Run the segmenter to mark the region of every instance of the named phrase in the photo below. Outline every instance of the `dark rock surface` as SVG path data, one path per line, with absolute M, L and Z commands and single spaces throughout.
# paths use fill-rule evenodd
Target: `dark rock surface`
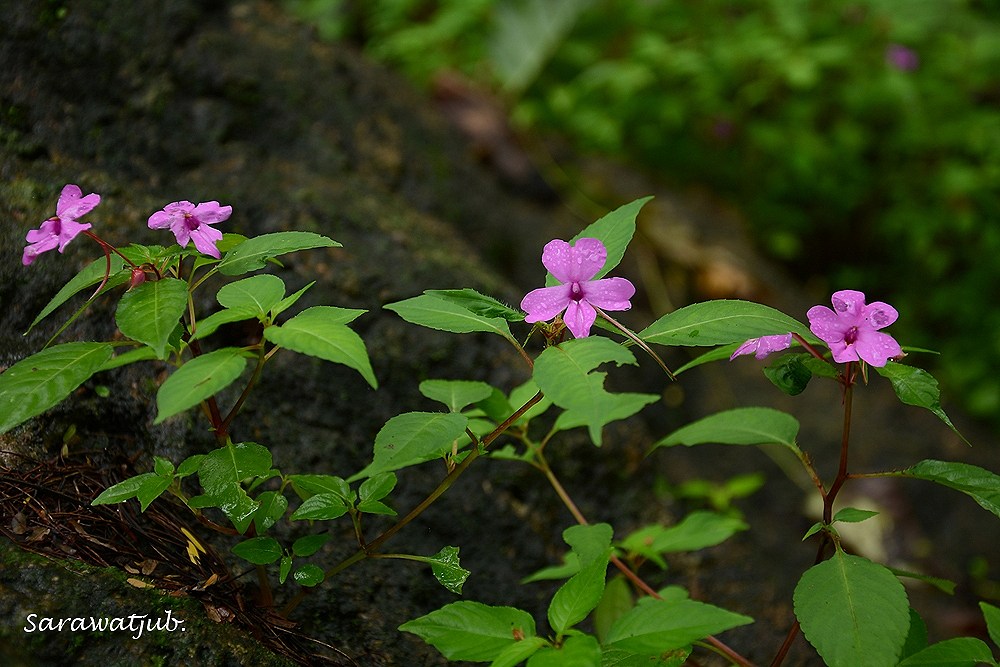
M 398 412 L 434 408 L 417 393 L 422 378 L 481 379 L 506 388 L 525 379 L 515 357 L 496 339 L 431 333 L 406 324 L 380 306 L 435 288 L 471 286 L 514 302 L 541 277 L 537 257 L 545 240 L 572 235 L 583 223 L 561 206 L 527 201 L 476 163 L 465 146 L 418 93 L 348 49 L 320 44 L 268 2 L 173 0 L 20 0 L 3 3 L 0 49 L 0 362 L 6 366 L 39 348 L 57 329 L 63 310 L 23 337 L 22 332 L 65 280 L 99 253 L 84 237 L 26 268 L 19 265 L 24 233 L 51 215 L 62 184 L 73 183 L 102 195 L 102 205 L 87 218 L 104 238 L 115 242 L 166 243 L 170 239 L 145 228 L 148 215 L 168 202 L 218 200 L 235 208 L 226 229 L 250 235 L 286 229 L 317 230 L 344 244 L 341 250 L 300 253 L 275 270 L 293 290 L 317 280 L 301 305 L 331 304 L 369 310 L 355 326 L 366 341 L 381 388 L 373 392 L 354 371 L 289 355 L 277 357 L 235 428 L 234 438 L 266 442 L 283 471 L 349 475 L 367 464 L 377 428 Z M 772 404 L 801 415 L 830 412 L 836 388 L 813 388 L 797 401 L 780 399 L 748 361 L 731 373 L 693 372 L 664 400 L 680 407 L 610 430 L 603 451 L 574 436 L 552 453 L 553 463 L 591 521 L 612 521 L 620 535 L 651 520 L 675 520 L 684 509 L 667 496 L 648 494 L 657 480 L 716 479 L 762 467 L 772 485 L 741 506 L 754 529 L 731 546 L 677 561 L 653 583 L 684 583 L 701 598 L 759 618 L 760 623 L 732 634 L 732 644 L 755 661 L 768 662 L 790 621 L 790 591 L 797 573 L 811 562 L 812 548 L 796 544 L 810 520 L 802 518 L 801 492 L 760 452 L 664 452 L 642 459 L 650 440 L 690 418 L 737 404 Z M 518 579 L 557 560 L 565 548 L 559 534 L 572 520 L 536 474 L 508 462 L 475 466 L 438 504 L 391 543 L 393 550 L 431 555 L 446 544 L 462 547 L 462 564 L 474 573 L 464 589 L 467 599 L 523 607 L 542 620 L 551 585 L 517 586 Z M 70 453 L 132 455 L 138 470 L 148 470 L 152 453 L 177 461 L 212 445 L 195 415 L 154 427 L 149 365 L 104 375 L 86 385 L 66 404 L 0 438 L 6 467 L 56 455 L 71 424 L 78 432 Z M 293 617 L 305 633 L 337 647 L 363 665 L 437 665 L 442 657 L 397 626 L 454 599 L 424 571 L 386 560 L 357 565 L 309 596 Z M 52 579 L 65 564 L 20 566 L 9 554 L 2 560 L 0 639 L 20 646 L 24 614 L 45 586 L 53 613 L 65 598 L 64 616 L 103 606 L 79 603 L 130 594 L 116 609 L 163 609 L 163 599 L 127 588 L 114 574 L 91 572 L 64 589 Z M 734 236 L 710 214 L 671 205 L 670 192 L 660 196 L 643 221 L 648 247 L 670 274 L 689 276 L 692 286 L 674 289 L 675 302 L 707 293 L 701 275 L 713 259 L 686 264 L 692 250 L 655 242 L 692 234 L 698 246 L 725 247 Z M 966 459 L 966 453 L 936 420 L 879 396 L 855 438 L 872 443 L 914 438 L 899 460 L 858 460 L 861 466 L 905 466 L 924 456 Z M 79 664 L 133 664 L 138 648 L 115 637 L 87 637 L 88 652 L 79 655 L 73 634 L 50 635 L 51 653 L 14 655 L 28 664 L 60 664 L 60 650 Z M 915 517 L 909 487 L 890 489 L 925 545 L 939 526 L 993 520 L 970 501 L 933 490 L 937 514 Z M 192 624 L 190 641 L 219 647 L 207 664 L 262 664 L 243 652 L 254 640 L 236 630 L 228 640 L 209 623 Z M 814 300 L 753 263 L 759 297 L 800 317 Z M 393 503 L 403 511 L 419 501 L 443 473 L 430 463 L 402 476 Z M 987 531 L 964 538 L 956 531 L 947 544 L 963 544 L 942 575 L 962 578 L 973 555 L 996 556 Z M 73 326 L 72 338 L 105 339 L 114 334 L 111 303 L 103 300 Z M 804 423 L 802 443 L 815 443 L 817 458 L 826 461 L 836 450 L 838 420 Z M 655 191 L 647 182 L 616 182 L 603 176 L 612 205 Z M 338 526 L 321 562 L 331 565 L 355 550 L 351 529 Z M 650 365 L 629 375 L 659 393 L 663 380 Z M 676 281 L 646 273 L 651 301 L 657 280 Z M 641 328 L 644 315 L 639 308 L 625 320 Z M 793 655 L 799 665 L 815 660 L 802 649 Z M 165 664 L 189 664 L 180 649 Z M 947 564 L 932 551 L 924 560 Z

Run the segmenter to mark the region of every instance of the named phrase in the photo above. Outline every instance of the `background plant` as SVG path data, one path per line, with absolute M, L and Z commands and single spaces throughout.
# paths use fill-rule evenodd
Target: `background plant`
M 332 0 L 286 0 L 288 5 L 317 24 L 326 37 L 355 40 L 369 53 L 426 84 L 441 70 L 458 70 L 503 94 L 519 127 L 564 133 L 581 149 L 623 156 L 680 182 L 704 185 L 743 208 L 761 247 L 793 269 L 801 280 L 893 293 L 910 318 L 899 327 L 915 345 L 938 346 L 951 361 L 935 369 L 945 382 L 960 388 L 966 407 L 981 416 L 1000 415 L 999 347 L 982 341 L 975 331 L 1000 329 L 1000 314 L 989 301 L 1000 270 L 989 258 L 1000 252 L 999 210 L 996 184 L 1000 175 L 1000 112 L 996 109 L 1000 46 L 995 3 L 971 1 L 859 0 L 847 3 L 762 0 L 743 2 L 613 2 L 609 0 L 382 0 L 370 4 Z M 940 287 L 931 294 L 917 288 L 928 280 Z

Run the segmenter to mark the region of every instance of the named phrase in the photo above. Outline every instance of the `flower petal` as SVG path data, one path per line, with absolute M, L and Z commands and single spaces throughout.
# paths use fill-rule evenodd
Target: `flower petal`
M 578 282 L 589 280 L 605 265 L 607 257 L 607 252 L 603 243 L 597 239 L 586 238 L 578 240 L 574 246 L 570 246 L 567 242 L 557 239 L 549 242 L 542 251 L 542 262 L 546 269 L 558 280 L 563 283 Z
M 224 221 L 230 217 L 232 210 L 232 206 L 219 206 L 218 201 L 209 201 L 211 202 L 200 203 L 194 207 L 191 213 L 199 222 L 206 224 L 212 224 Z
M 66 219 L 61 219 L 59 238 L 59 252 L 62 253 L 67 245 L 81 232 L 92 227 L 90 223 L 79 223 L 74 220 Z
M 752 354 L 756 352 L 760 343 L 760 338 L 751 338 L 746 341 L 733 352 L 730 357 L 730 361 L 734 360 L 736 357 L 749 354 Z
M 521 309 L 527 313 L 526 322 L 531 323 L 550 320 L 563 311 L 571 301 L 570 296 L 571 285 L 558 285 L 553 287 L 538 288 L 525 295 L 520 305 Z
M 190 231 L 190 236 L 199 252 L 209 255 L 218 259 L 221 257 L 220 253 L 215 244 L 224 237 L 222 232 L 206 224 L 201 224 L 194 230 Z
M 165 210 L 161 210 L 156 212 L 149 217 L 148 222 L 148 227 L 152 229 L 162 229 L 170 227 L 175 216 Z
M 841 290 L 834 293 L 831 300 L 835 311 L 841 318 L 850 317 L 853 325 L 859 324 L 862 318 L 862 313 L 865 303 L 865 296 L 862 292 L 854 290 Z
M 22 265 L 28 266 L 41 254 L 57 247 L 59 238 L 55 235 L 48 235 L 25 247 L 22 256 Z
M 895 308 L 883 302 L 875 302 L 864 307 L 862 311 L 862 315 L 865 321 L 875 330 L 881 329 L 890 325 L 898 319 L 898 313 Z
M 854 347 L 858 356 L 871 365 L 877 367 L 885 366 L 889 358 L 903 355 L 900 345 L 890 335 L 874 331 L 863 331 L 859 335 Z
M 837 342 L 843 342 L 845 334 L 851 325 L 846 323 L 832 310 L 824 306 L 817 305 L 806 311 L 810 330 L 820 339 L 829 344 Z
M 635 287 L 630 281 L 624 278 L 616 277 L 581 283 L 583 298 L 592 304 L 602 309 L 616 311 L 628 310 L 632 307 L 629 300 L 635 293 Z
M 857 361 L 860 359 L 857 353 L 856 344 L 848 344 L 842 340 L 838 341 L 828 342 L 828 346 L 831 351 L 834 361 L 838 363 L 844 363 L 850 361 Z
M 81 217 L 95 208 L 101 201 L 100 195 L 93 193 L 81 198 L 79 188 L 76 188 L 75 197 L 69 196 L 75 194 L 66 192 L 65 187 L 57 205 L 57 214 L 60 218 L 74 220 Z
M 596 312 L 592 306 L 585 300 L 570 302 L 563 317 L 564 322 L 573 334 L 575 338 L 581 338 L 589 336 L 590 330 L 596 319 Z

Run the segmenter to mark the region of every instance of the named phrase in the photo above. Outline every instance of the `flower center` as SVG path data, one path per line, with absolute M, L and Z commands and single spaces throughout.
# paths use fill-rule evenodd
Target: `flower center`
M 573 282 L 571 285 L 570 299 L 577 302 L 581 301 L 584 297 L 583 291 L 581 286 L 579 282 Z
M 193 231 L 197 230 L 200 225 L 199 220 L 189 213 L 184 213 L 184 223 L 188 229 L 188 230 Z
M 852 326 L 845 334 L 844 338 L 844 342 L 849 345 L 853 344 L 857 341 L 858 335 L 858 326 Z

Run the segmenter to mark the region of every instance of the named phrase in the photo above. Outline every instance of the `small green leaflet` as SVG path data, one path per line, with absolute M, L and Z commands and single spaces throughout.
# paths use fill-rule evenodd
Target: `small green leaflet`
M 525 317 L 524 313 L 509 306 L 494 298 L 480 293 L 470 288 L 442 290 L 425 290 L 424 294 L 439 298 L 453 303 L 477 315 L 489 318 L 494 318 L 498 317 L 513 322 L 523 321 Z
M 0 434 L 29 419 L 41 414 L 66 398 L 111 359 L 113 348 L 110 343 L 74 342 L 53 346 L 17 362 L 0 375 Z
M 997 664 L 989 647 L 981 640 L 971 637 L 959 637 L 936 643 L 908 657 L 899 663 L 898 667 L 975 667 L 982 664 L 991 665 Z
M 122 334 L 148 346 L 155 350 L 158 358 L 165 358 L 169 339 L 187 308 L 188 300 L 188 288 L 186 282 L 173 278 L 164 278 L 159 280 L 145 282 L 127 291 L 122 297 L 116 310 L 115 319 Z
M 248 442 L 228 445 L 212 451 L 201 459 L 198 471 L 199 480 L 205 492 L 204 497 L 199 495 L 197 505 L 192 498 L 192 506 L 211 507 L 220 507 L 240 533 L 245 532 L 260 504 L 248 497 L 240 482 L 257 477 L 269 476 L 272 461 L 269 450 L 255 443 Z
M 987 470 L 970 464 L 932 460 L 924 460 L 905 470 L 891 474 L 906 477 L 910 477 L 935 482 L 969 495 L 983 508 L 1000 517 L 1000 476 Z
M 299 538 L 293 542 L 292 551 L 296 557 L 307 557 L 316 553 L 331 537 L 328 533 L 312 535 Z
M 732 628 L 752 623 L 754 619 L 710 605 L 687 599 L 663 600 L 644 598 L 632 609 L 617 620 L 612 626 L 605 641 L 609 648 L 625 650 L 648 655 L 659 655 L 667 651 L 686 648 L 694 642 Z
M 739 518 L 723 515 L 708 511 L 694 511 L 676 525 L 669 527 L 654 525 L 645 527 L 630 534 L 621 544 L 621 548 L 629 552 L 641 554 L 666 569 L 666 563 L 660 554 L 687 551 L 695 551 L 720 544 L 738 531 L 745 530 L 749 527 Z
M 157 403 L 158 413 L 154 423 L 158 424 L 170 417 L 197 405 L 220 391 L 239 378 L 247 364 L 246 353 L 239 348 L 227 347 L 194 358 L 186 362 L 163 383 L 157 393 Z
M 276 491 L 265 491 L 258 495 L 256 499 L 259 504 L 253 518 L 255 527 L 258 534 L 263 534 L 283 517 L 288 507 L 288 502 L 286 497 L 282 494 Z
M 679 445 L 691 446 L 710 443 L 730 445 L 751 445 L 780 444 L 798 453 L 796 438 L 799 428 L 799 422 L 789 414 L 770 408 L 748 407 L 734 409 L 714 414 L 691 423 L 675 431 L 653 445 L 653 449 L 660 447 Z
M 458 413 L 440 413 L 412 412 L 395 416 L 386 423 L 376 436 L 374 447 L 374 459 L 371 464 L 347 480 L 352 481 L 399 469 L 441 457 L 452 449 L 454 442 L 465 433 L 468 418 Z
M 910 614 L 906 592 L 896 576 L 886 568 L 861 557 L 847 554 L 839 549 L 830 559 L 812 567 L 801 576 L 793 595 L 795 614 L 807 639 L 830 667 L 851 667 L 862 664 L 873 666 L 896 666 L 910 627 Z
M 595 637 L 584 634 L 573 634 L 565 639 L 559 646 L 547 646 L 542 648 L 534 654 L 529 662 L 532 667 L 602 667 L 602 653 L 600 645 Z
M 429 557 L 427 561 L 430 565 L 434 576 L 442 586 L 457 595 L 461 594 L 463 585 L 471 573 L 460 566 L 459 558 L 459 547 L 446 546 L 433 556 Z
M 393 311 L 408 322 L 429 328 L 454 333 L 466 333 L 483 332 L 494 333 L 514 342 L 507 320 L 499 317 L 486 317 L 475 313 L 460 305 L 440 297 L 429 294 L 424 294 L 406 300 L 386 305 L 385 308 Z
M 459 601 L 447 605 L 431 613 L 403 624 L 399 629 L 417 635 L 440 651 L 447 659 L 486 662 L 494 660 L 507 648 L 522 639 L 535 637 L 535 622 L 527 612 L 509 607 L 495 607 L 472 601 Z
M 388 471 L 371 477 L 363 482 L 358 489 L 358 502 L 357 509 L 361 512 L 376 514 L 395 515 L 395 511 L 380 501 L 390 494 L 397 482 L 396 474 Z
M 328 361 L 343 364 L 358 371 L 374 389 L 378 384 L 371 366 L 363 340 L 353 331 L 345 325 L 366 311 L 328 306 L 316 306 L 303 311 L 280 326 L 271 326 L 264 329 L 264 338 L 279 346 Z
M 564 531 L 563 536 L 577 556 L 581 568 L 555 592 L 548 609 L 548 619 L 551 627 L 560 635 L 564 634 L 572 627 L 587 617 L 600 602 L 604 593 L 607 568 L 611 551 L 612 528 L 607 524 L 598 524 L 590 526 L 574 526 Z
M 315 565 L 310 564 L 306 564 L 297 569 L 293 575 L 293 579 L 300 585 L 306 587 L 310 587 L 318 585 L 324 581 L 325 575 L 322 569 Z
M 419 392 L 428 398 L 442 403 L 447 406 L 450 412 L 460 412 L 470 405 L 486 399 L 492 395 L 494 388 L 485 382 L 456 380 L 425 380 L 419 384 Z
M 233 546 L 232 552 L 245 560 L 257 565 L 265 565 L 278 561 L 282 555 L 282 550 L 280 545 L 275 539 L 268 537 L 254 537 L 243 541 Z
M 634 235 L 636 228 L 636 219 L 641 208 L 653 197 L 644 197 L 624 205 L 607 214 L 587 227 L 571 239 L 571 245 L 582 238 L 597 238 L 604 244 L 607 250 L 607 259 L 602 269 L 594 276 L 593 281 L 602 278 L 619 265 L 624 255 L 626 250 Z M 546 274 L 546 286 L 553 286 L 559 283 L 553 275 Z
M 283 254 L 309 249 L 324 247 L 341 247 L 341 244 L 320 234 L 302 231 L 289 231 L 266 234 L 245 240 L 228 251 L 217 265 L 217 269 L 224 275 L 233 276 L 244 274 L 264 267 L 267 261 Z
M 318 493 L 305 500 L 291 516 L 291 520 L 330 520 L 338 518 L 348 513 L 353 508 L 344 498 L 337 494 L 331 493 Z
M 602 442 L 602 428 L 608 423 L 631 416 L 648 404 L 659 399 L 657 395 L 626 393 L 611 394 L 604 389 L 605 372 L 591 372 L 602 363 L 609 362 L 635 364 L 635 358 L 630 351 L 609 339 L 601 337 L 590 337 L 565 342 L 557 347 L 549 347 L 536 359 L 532 379 L 546 397 L 566 411 L 557 420 L 557 427 L 562 429 L 586 425 L 592 440 L 598 447 Z
M 679 346 L 711 346 L 745 342 L 749 339 L 767 335 L 776 335 L 791 332 L 798 333 L 811 342 L 816 340 L 805 325 L 777 310 L 760 304 L 738 300 L 713 300 L 683 307 L 658 319 L 637 335 L 648 343 Z
M 985 619 L 989 636 L 991 640 L 995 645 L 1000 646 L 1000 608 L 991 604 L 984 602 L 980 602 L 979 605 Z
M 224 308 L 248 312 L 259 318 L 263 318 L 284 298 L 285 292 L 284 282 L 276 276 L 265 274 L 249 277 L 223 286 L 217 293 L 217 300 Z
M 968 442 L 956 428 L 940 405 L 940 393 L 937 380 L 927 371 L 907 365 L 890 361 L 883 367 L 874 367 L 878 373 L 889 380 L 898 398 L 905 404 L 928 409 L 940 419 L 968 444 Z
M 91 502 L 92 505 L 117 504 L 134 497 L 140 500 L 141 511 L 145 511 L 149 504 L 168 488 L 173 478 L 158 475 L 153 472 L 141 474 L 118 483 L 106 489 Z

